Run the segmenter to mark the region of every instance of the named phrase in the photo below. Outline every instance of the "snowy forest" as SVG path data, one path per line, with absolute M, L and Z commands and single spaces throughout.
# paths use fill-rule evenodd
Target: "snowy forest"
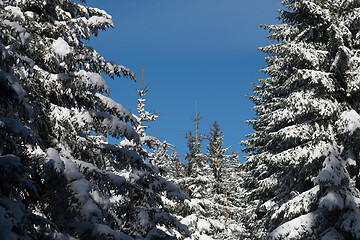
M 112 17 L 100 9 L 87 6 L 86 1 L 56 0 L 0 0 L 0 240 L 32 239 L 85 240 L 178 239 L 182 240 L 249 239 L 302 239 L 345 240 L 360 239 L 360 143 L 360 64 L 360 0 L 282 0 L 283 9 L 277 11 L 281 24 L 261 26 L 268 32 L 269 45 L 259 49 L 265 54 L 265 67 L 259 70 L 265 75 L 253 87 L 252 100 L 256 116 L 247 122 L 253 127 L 253 131 L 242 144 L 247 157 L 244 163 L 239 163 L 239 154 L 223 144 L 224 136 L 219 123 L 215 121 L 206 134 L 200 132 L 201 114 L 193 116 L 194 130 L 185 134 L 188 150 L 183 160 L 176 151 L 176 146 L 152 136 L 147 129 L 160 115 L 147 109 L 146 99 L 150 86 L 127 68 L 104 58 L 86 43 L 108 28 L 114 27 Z M 136 113 L 109 97 L 110 89 L 105 80 L 105 75 L 131 85 L 136 81 L 142 84 L 136 91 L 138 95 Z M 118 139 L 114 145 L 110 139 Z

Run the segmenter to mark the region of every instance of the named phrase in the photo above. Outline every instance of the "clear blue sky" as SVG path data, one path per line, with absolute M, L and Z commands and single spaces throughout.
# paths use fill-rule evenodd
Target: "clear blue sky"
M 249 1 L 235 0 L 110 0 L 94 1 L 88 0 L 87 4 L 104 10 L 112 15 L 115 27 L 99 34 L 89 44 L 105 57 L 129 68 L 137 75 L 138 85 L 141 80 L 141 65 L 145 68 L 144 76 L 145 82 L 151 81 L 151 88 L 147 100 L 147 108 L 164 114 L 156 121 L 155 130 L 156 136 L 175 145 L 180 155 L 187 152 L 184 134 L 195 127 L 189 117 L 194 115 L 194 100 L 196 96 L 198 111 L 205 116 L 200 123 L 200 133 L 207 134 L 214 120 L 218 121 L 225 137 L 224 147 L 231 146 L 233 150 L 241 151 L 242 147 L 237 143 L 245 139 L 245 135 L 252 132 L 252 128 L 243 122 L 254 117 L 253 105 L 245 96 L 251 93 L 251 83 L 256 83 L 260 67 L 265 65 L 262 53 L 257 50 L 258 47 L 267 45 L 271 42 L 266 39 L 267 33 L 257 25 L 278 23 L 276 10 L 281 8 L 280 0 L 253 0 Z M 107 80 L 111 90 L 110 96 L 125 107 L 135 112 L 137 96 L 130 79 L 109 80 Z M 149 134 L 154 131 L 150 129 Z M 241 153 L 241 158 L 245 155 Z

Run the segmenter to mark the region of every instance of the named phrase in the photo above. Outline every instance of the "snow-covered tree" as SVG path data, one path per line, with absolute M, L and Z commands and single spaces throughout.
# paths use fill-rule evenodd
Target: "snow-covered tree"
M 223 228 L 218 229 L 214 235 L 216 239 L 239 239 L 239 234 L 242 230 L 240 219 L 240 213 L 242 210 L 240 207 L 241 195 L 238 188 L 241 179 L 239 179 L 240 176 L 238 172 L 240 166 L 237 152 L 234 152 L 230 155 L 225 154 L 230 148 L 223 148 L 223 141 L 224 137 L 219 125 L 216 120 L 213 125 L 207 138 L 209 142 L 207 146 L 207 152 L 205 156 L 210 167 L 214 181 L 208 183 L 206 188 L 211 189 L 211 194 L 209 197 L 212 203 L 210 210 L 211 217 L 218 220 L 224 224 Z
M 30 237 L 37 238 L 43 238 L 50 232 L 55 231 L 56 227 L 48 220 L 34 213 L 28 206 L 31 202 L 35 201 L 38 197 L 36 186 L 30 178 L 32 172 L 30 168 L 26 166 L 31 160 L 23 151 L 24 145 L 32 143 L 35 141 L 30 135 L 30 128 L 23 124 L 28 120 L 32 110 L 28 103 L 28 99 L 25 97 L 26 93 L 20 82 L 19 78 L 15 75 L 16 69 L 33 63 L 26 56 L 29 37 L 29 32 L 17 22 L 12 21 L 14 17 L 12 12 L 16 10 L 10 6 L 6 6 L 0 1 L 0 113 L 0 239 L 9 240 L 14 238 L 27 239 Z M 22 72 L 26 76 L 27 72 Z
M 222 148 L 223 140 L 223 136 L 216 120 L 209 135 L 205 138 L 200 135 L 198 129 L 196 129 L 197 134 L 193 135 L 191 131 L 186 135 L 188 148 L 188 152 L 185 156 L 188 162 L 186 164 L 188 171 L 186 177 L 175 181 L 192 197 L 190 201 L 186 200 L 184 206 L 176 213 L 181 216 L 181 222 L 187 225 L 194 240 L 195 239 L 240 239 L 244 228 L 240 222 L 240 216 L 241 206 L 238 198 L 241 194 L 237 194 L 237 189 L 240 188 L 239 174 L 236 174 L 240 167 L 238 159 L 238 155 L 235 151 L 230 155 L 226 155 L 227 149 Z M 210 142 L 207 146 L 207 153 L 203 154 L 201 150 L 202 139 L 206 139 Z M 196 140 L 197 136 L 201 136 L 201 139 Z M 197 123 L 195 127 L 199 127 Z
M 227 192 L 226 185 L 227 180 L 228 182 L 227 176 L 228 178 L 226 171 L 228 158 L 225 154 L 229 148 L 225 149 L 223 147 L 223 137 L 222 132 L 216 120 L 213 124 L 213 128 L 210 129 L 210 133 L 207 137 L 209 143 L 207 146 L 207 152 L 206 156 L 207 160 L 210 164 L 211 169 L 212 169 L 215 180 L 215 185 L 214 187 L 216 192 L 220 194 L 225 194 L 226 190 Z
M 255 131 L 245 143 L 249 154 L 245 167 L 250 178 L 246 180 L 249 191 L 254 189 L 249 196 L 248 200 L 254 203 L 255 214 L 249 214 L 248 228 L 253 230 L 253 238 L 284 239 L 360 239 L 360 200 L 359 183 L 360 145 L 358 144 L 360 135 L 360 80 L 360 50 L 360 2 L 353 0 L 282 0 L 285 10 L 279 10 L 282 24 L 263 27 L 271 32 L 270 38 L 274 43 L 260 49 L 269 56 L 266 59 L 267 65 L 262 71 L 269 76 L 254 87 L 254 94 L 251 98 L 255 104 L 257 119 L 250 121 Z
M 136 129 L 139 124 L 133 114 L 107 96 L 110 90 L 101 74 L 106 74 L 113 78 L 123 76 L 135 79 L 134 74 L 126 68 L 106 60 L 92 48 L 86 45 L 91 36 L 113 25 L 111 18 L 106 12 L 67 0 L 36 1 L 18 0 L 0 1 L 1 32 L 0 39 L 1 60 L 0 67 L 1 100 L 0 131 L 1 138 L 0 165 L 1 176 L 0 215 L 1 239 L 11 239 L 10 235 L 34 239 L 67 239 L 71 238 L 88 239 L 172 239 L 172 231 L 187 232 L 186 228 L 173 217 L 164 206 L 160 194 L 164 192 L 170 197 L 184 198 L 177 187 L 158 175 L 158 168 L 143 159 L 140 152 L 107 143 L 107 137 L 124 138 L 138 146 L 142 143 Z

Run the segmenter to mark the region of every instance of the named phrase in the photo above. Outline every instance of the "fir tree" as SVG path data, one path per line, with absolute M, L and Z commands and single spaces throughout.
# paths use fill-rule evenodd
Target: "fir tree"
M 26 67 L 33 62 L 25 56 L 28 54 L 27 48 L 30 35 L 23 26 L 14 20 L 13 11 L 18 10 L 10 6 L 6 6 L 0 1 L 0 90 L 0 201 L 0 239 L 9 240 L 16 238 L 26 239 L 31 238 L 43 238 L 50 232 L 56 231 L 56 226 L 46 219 L 34 213 L 27 205 L 38 198 L 38 193 L 35 185 L 31 178 L 32 172 L 30 168 L 26 166 L 31 160 L 24 152 L 24 148 L 25 144 L 33 144 L 35 140 L 30 135 L 30 128 L 25 125 L 29 118 L 33 110 L 30 106 L 26 97 L 26 93 L 19 79 L 16 75 L 16 69 Z M 23 71 L 24 76 L 28 75 L 28 71 Z M 19 14 L 18 19 L 24 17 Z
M 187 232 L 186 228 L 173 217 L 164 206 L 160 194 L 167 192 L 167 196 L 184 198 L 178 188 L 158 175 L 158 168 L 144 160 L 140 151 L 142 142 L 136 129 L 139 124 L 138 119 L 121 105 L 106 96 L 110 90 L 101 74 L 106 74 L 113 78 L 124 76 L 135 80 L 135 76 L 129 69 L 106 60 L 93 49 L 84 43 L 100 31 L 113 26 L 111 17 L 103 11 L 67 0 L 39 1 L 21 1 L 0 1 L 1 33 L 0 46 L 3 60 L 0 64 L 1 72 L 1 107 L 0 123 L 1 145 L 1 186 L 0 215 L 1 237 L 8 239 L 10 235 L 34 239 L 68 239 L 72 238 L 87 239 L 173 239 L 172 231 Z M 127 139 L 135 145 L 135 149 L 128 149 L 109 144 L 106 140 L 108 136 Z
M 223 143 L 223 136 L 217 121 L 214 121 L 212 129 L 211 127 L 209 135 L 207 138 L 209 142 L 207 146 L 207 153 L 206 157 L 208 161 L 213 172 L 214 177 L 216 182 L 215 189 L 217 193 L 221 194 L 225 194 L 226 191 L 224 183 L 228 181 L 226 172 L 227 158 L 228 158 L 225 154 L 229 149 L 223 149 L 222 145 Z
M 240 166 L 237 152 L 234 152 L 230 155 L 225 154 L 230 148 L 223 148 L 223 137 L 222 132 L 216 120 L 207 137 L 209 143 L 207 146 L 207 153 L 205 156 L 210 167 L 214 181 L 207 184 L 207 188 L 211 190 L 212 194 L 208 198 L 212 203 L 210 210 L 211 217 L 218 220 L 222 223 L 224 223 L 222 227 L 217 229 L 217 230 L 214 234 L 215 239 L 239 239 L 239 233 L 243 230 L 240 221 L 240 213 L 242 210 L 240 207 L 240 199 L 241 195 L 239 192 L 238 186 L 240 181 L 238 171 Z
M 284 10 L 279 10 L 282 24 L 263 27 L 271 32 L 269 38 L 275 43 L 260 49 L 269 55 L 266 59 L 267 65 L 262 71 L 269 76 L 254 87 L 254 95 L 250 98 L 254 101 L 257 119 L 250 121 L 255 131 L 245 143 L 249 156 L 245 164 L 245 168 L 251 178 L 246 180 L 248 190 L 254 190 L 249 194 L 248 201 L 254 203 L 254 211 L 249 212 L 247 221 L 252 232 L 252 238 L 285 239 L 360 239 L 359 178 L 360 148 L 358 142 L 360 131 L 359 86 L 359 51 L 360 43 L 359 38 L 360 2 L 352 0 L 337 1 L 309 0 L 283 0 Z

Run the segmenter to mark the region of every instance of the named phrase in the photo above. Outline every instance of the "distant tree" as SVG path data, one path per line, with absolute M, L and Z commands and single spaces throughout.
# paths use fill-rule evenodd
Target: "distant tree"
M 360 239 L 359 183 L 360 123 L 359 51 L 360 45 L 359 36 L 360 2 L 352 0 L 337 1 L 309 0 L 283 0 L 284 10 L 279 11 L 282 24 L 263 27 L 271 32 L 270 38 L 274 43 L 260 49 L 269 56 L 265 58 L 268 65 L 262 70 L 270 78 L 260 79 L 260 84 L 254 87 L 254 94 L 251 98 L 255 104 L 257 119 L 250 121 L 255 131 L 246 142 L 248 155 L 244 170 L 248 172 L 247 187 L 250 192 L 248 201 L 254 203 L 254 211 L 249 212 L 249 219 L 255 222 L 248 225 L 248 229 L 252 229 L 252 239 L 341 239 Z
M 188 153 L 185 154 L 185 160 L 187 161 L 185 166 L 186 168 L 186 175 L 189 177 L 195 177 L 195 178 L 200 175 L 201 175 L 202 168 L 204 168 L 206 164 L 206 160 L 203 155 L 201 150 L 202 146 L 203 137 L 199 134 L 198 133 L 197 137 L 193 135 L 192 131 L 190 131 L 184 135 L 187 140 Z
M 93 49 L 84 43 L 99 32 L 113 26 L 111 17 L 103 11 L 67 0 L 41 1 L 11 1 L 0 1 L 1 50 L 0 77 L 1 90 L 0 141 L 0 187 L 0 239 L 11 239 L 10 235 L 16 238 L 35 239 L 170 239 L 174 238 L 173 231 L 186 233 L 188 229 L 165 209 L 161 196 L 165 192 L 166 196 L 184 199 L 179 189 L 158 174 L 158 168 L 147 161 L 141 152 L 143 141 L 137 132 L 138 118 L 107 96 L 110 90 L 101 74 L 106 74 L 113 78 L 123 76 L 135 79 L 135 75 L 126 68 L 106 60 Z M 134 144 L 134 150 L 107 143 L 108 136 L 120 139 L 125 138 Z
M 225 183 L 228 181 L 228 176 L 226 172 L 228 158 L 225 154 L 229 148 L 225 149 L 222 147 L 223 143 L 223 136 L 217 121 L 214 121 L 213 126 L 210 130 L 210 132 L 206 139 L 210 142 L 207 146 L 207 152 L 206 156 L 207 160 L 210 164 L 210 168 L 211 168 L 214 176 L 216 185 L 214 187 L 216 192 L 223 195 L 227 191 Z
M 199 134 L 194 136 L 191 131 L 186 136 L 188 148 L 188 152 L 185 156 L 187 169 L 187 174 L 185 178 L 174 180 L 192 197 L 190 201 L 186 200 L 185 205 L 176 213 L 181 216 L 181 222 L 187 225 L 194 240 L 195 239 L 240 239 L 243 234 L 244 230 L 240 220 L 242 208 L 241 202 L 238 197 L 243 195 L 237 193 L 237 189 L 241 189 L 239 175 L 237 172 L 240 168 L 238 159 L 238 155 L 235 151 L 230 155 L 226 155 L 227 149 L 222 148 L 223 140 L 223 136 L 219 126 L 216 121 L 213 126 L 208 137 L 203 137 Z M 203 138 L 209 140 L 206 154 L 202 153 L 201 149 L 201 145 Z M 196 141 L 196 136 L 201 136 L 200 140 Z M 195 129 L 200 125 L 196 122 Z
M 209 142 L 207 146 L 207 153 L 205 156 L 210 167 L 214 181 L 207 184 L 207 188 L 212 190 L 212 192 L 209 198 L 212 202 L 210 213 L 213 218 L 221 221 L 224 225 L 222 229 L 220 229 L 214 234 L 216 239 L 239 239 L 239 233 L 243 231 L 240 221 L 240 212 L 242 211 L 240 203 L 241 201 L 241 195 L 239 192 L 240 174 L 238 173 L 240 166 L 237 152 L 234 152 L 230 155 L 225 154 L 230 148 L 223 148 L 223 140 L 224 136 L 216 120 L 213 125 L 207 138 Z

